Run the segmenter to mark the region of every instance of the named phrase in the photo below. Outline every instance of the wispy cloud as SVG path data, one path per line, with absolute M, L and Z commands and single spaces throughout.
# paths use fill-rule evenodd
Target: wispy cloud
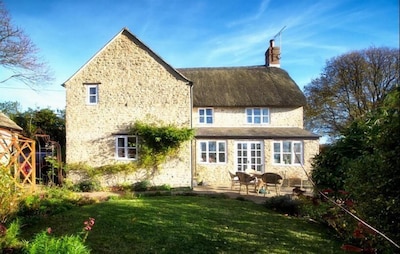
M 228 27 L 232 27 L 245 24 L 251 22 L 255 21 L 261 18 L 265 12 L 268 7 L 270 0 L 263 0 L 259 6 L 255 13 L 252 13 L 248 14 L 246 18 L 235 20 L 229 23 L 228 22 Z

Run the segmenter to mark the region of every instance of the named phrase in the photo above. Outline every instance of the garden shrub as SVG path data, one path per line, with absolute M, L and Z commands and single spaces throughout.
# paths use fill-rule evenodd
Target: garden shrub
M 135 191 L 146 191 L 150 189 L 151 185 L 150 181 L 146 180 L 138 182 L 134 184 L 133 183 L 132 190 Z
M 22 243 L 21 242 L 18 238 L 18 236 L 20 232 L 20 225 L 19 220 L 15 220 L 9 224 L 8 228 L 4 225 L 0 225 L 0 250 L 3 250 L 3 253 L 9 253 L 6 251 L 11 251 L 16 249 L 20 249 L 22 247 Z
M 25 248 L 26 252 L 30 254 L 57 254 L 61 253 L 76 254 L 87 254 L 91 252 L 85 245 L 80 237 L 75 235 L 67 236 L 57 237 L 50 235 L 47 231 L 43 231 L 35 236 L 32 242 L 26 243 Z
M 283 196 L 276 196 L 268 198 L 267 199 L 264 204 L 267 208 L 274 210 L 278 212 L 294 216 L 299 214 L 299 207 L 300 203 L 298 200 L 294 199 L 287 195 Z
M 4 166 L 0 166 L 0 224 L 4 224 L 15 216 L 19 209 L 19 204 L 24 196 L 24 189 L 16 187 L 14 180 L 10 173 L 10 169 Z
M 88 220 L 84 221 L 84 225 L 81 233 L 79 234 L 84 236 L 74 235 L 57 237 L 52 235 L 52 229 L 50 228 L 35 235 L 34 239 L 30 242 L 25 242 L 24 248 L 28 254 L 59 254 L 63 253 L 70 254 L 85 254 L 90 253 L 90 249 L 84 244 L 87 238 L 89 233 L 92 229 L 95 223 L 95 218 L 89 218 Z
M 97 191 L 101 190 L 101 186 L 99 181 L 92 179 L 88 180 L 85 180 L 79 183 L 78 185 L 81 192 L 90 192 Z
M 366 114 L 364 118 L 354 121 L 343 133 L 342 138 L 332 145 L 330 150 L 319 155 L 314 162 L 312 177 L 318 188 L 329 187 L 335 190 L 340 187 L 351 193 L 356 205 L 353 209 L 359 217 L 399 244 L 400 234 L 400 223 L 398 219 L 400 215 L 400 177 L 398 169 L 400 168 L 400 114 L 400 86 L 390 91 L 378 108 Z M 379 253 L 392 253 L 400 250 L 382 237 L 376 237 L 375 245 Z M 349 230 L 350 235 L 355 232 Z

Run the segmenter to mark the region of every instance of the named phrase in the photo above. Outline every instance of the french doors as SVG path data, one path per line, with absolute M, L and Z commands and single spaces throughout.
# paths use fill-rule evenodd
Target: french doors
M 240 141 L 236 142 L 235 146 L 236 152 L 235 150 L 236 162 L 236 170 L 241 172 L 253 170 L 263 173 L 264 171 L 264 162 L 263 143 L 260 141 L 248 141 L 244 142 Z

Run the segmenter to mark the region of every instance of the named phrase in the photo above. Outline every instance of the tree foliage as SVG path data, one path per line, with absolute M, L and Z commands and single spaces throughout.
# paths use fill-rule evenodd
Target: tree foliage
M 307 105 L 304 112 L 305 118 L 305 123 L 308 129 L 335 138 L 347 127 L 355 120 L 363 116 L 368 112 L 378 107 L 387 93 L 399 84 L 399 49 L 382 47 L 380 48 L 372 47 L 365 50 L 354 51 L 328 60 L 320 77 L 313 80 L 304 89 L 307 100 Z
M 51 76 L 48 68 L 45 63 L 39 60 L 37 56 L 38 50 L 29 37 L 25 34 L 23 30 L 13 25 L 9 14 L 1 0 L 0 1 L 0 66 L 11 71 L 11 75 L 3 80 L 0 80 L 0 83 L 3 83 L 10 79 L 14 78 L 19 80 L 30 86 L 31 85 L 36 85 L 50 80 Z
M 393 239 L 400 239 L 399 227 L 400 229 L 400 194 L 400 176 L 399 172 L 400 166 L 400 115 L 400 88 L 397 87 L 385 97 L 380 106 L 370 112 L 364 117 L 356 120 L 342 132 L 343 137 L 316 157 L 312 176 L 318 188 L 331 188 L 337 190 L 344 189 L 350 193 L 356 202 L 358 215 L 377 228 L 386 233 Z
M 63 155 L 65 152 L 66 137 L 65 120 L 65 110 L 59 110 L 55 112 L 49 108 L 41 109 L 34 109 L 30 108 L 24 112 L 20 111 L 20 107 L 18 102 L 4 102 L 0 104 L 0 110 L 4 113 L 19 126 L 23 129 L 23 135 L 30 138 L 35 139 L 35 134 L 42 134 L 49 135 L 52 141 L 56 141 L 60 144 Z

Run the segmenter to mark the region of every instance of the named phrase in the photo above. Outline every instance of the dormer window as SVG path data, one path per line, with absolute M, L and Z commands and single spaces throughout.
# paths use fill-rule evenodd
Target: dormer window
M 213 109 L 211 108 L 200 108 L 198 112 L 199 114 L 199 123 L 202 124 L 213 124 Z
M 269 113 L 269 109 L 267 108 L 247 108 L 246 111 L 246 122 L 249 124 L 268 124 L 270 121 Z
M 98 94 L 99 89 L 98 88 L 98 84 L 86 84 L 86 92 L 87 96 L 86 97 L 86 103 L 89 105 L 94 105 L 98 104 L 99 92 Z

